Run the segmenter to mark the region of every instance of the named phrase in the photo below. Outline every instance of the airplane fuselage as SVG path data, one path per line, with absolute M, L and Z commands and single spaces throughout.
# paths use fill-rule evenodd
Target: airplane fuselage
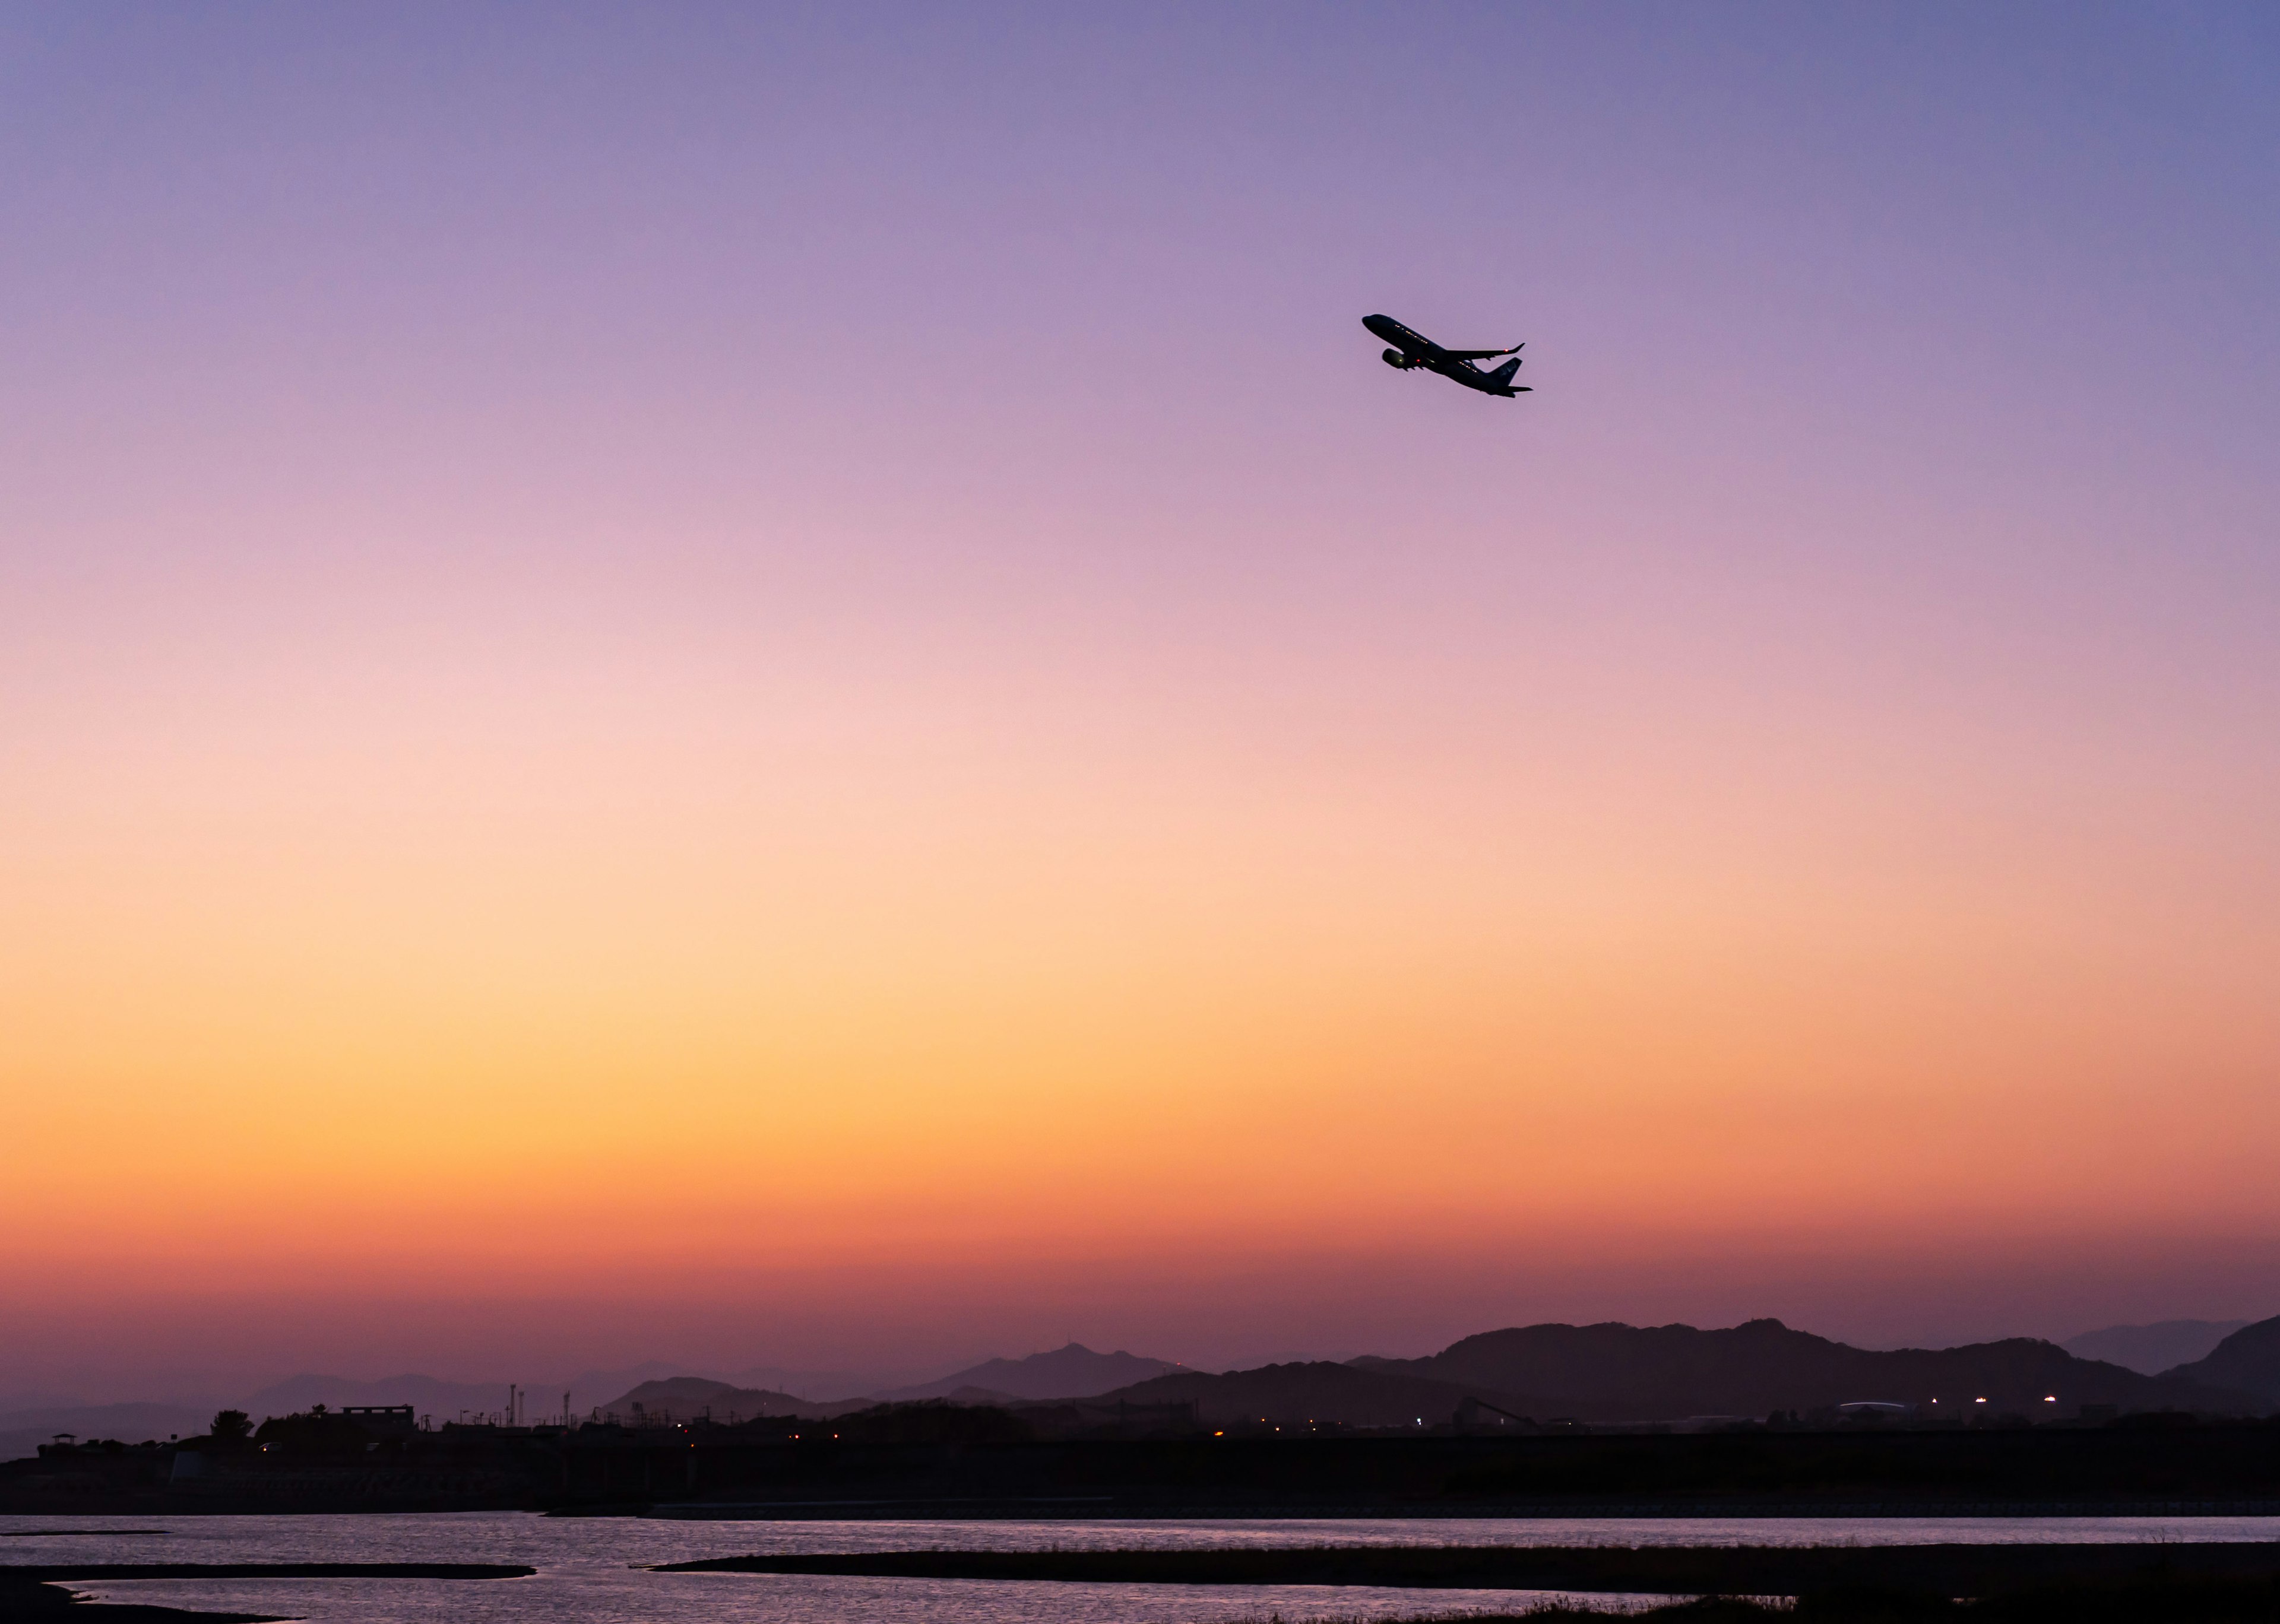
M 1511 381 L 1519 363 L 1512 362 L 1492 373 L 1484 373 L 1473 364 L 1474 360 L 1510 354 L 1520 346 L 1500 350 L 1456 352 L 1442 347 L 1387 315 L 1374 314 L 1365 318 L 1362 325 L 1373 335 L 1393 347 L 1383 353 L 1384 363 L 1401 370 L 1427 369 L 1474 390 L 1505 398 L 1529 390 Z

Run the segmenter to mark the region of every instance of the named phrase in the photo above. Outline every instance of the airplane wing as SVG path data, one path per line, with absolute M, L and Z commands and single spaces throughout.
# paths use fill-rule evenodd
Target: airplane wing
M 1516 353 L 1524 347 L 1524 343 L 1506 349 L 1475 351 L 1447 350 L 1443 352 L 1445 358 L 1464 361 L 1488 359 Z

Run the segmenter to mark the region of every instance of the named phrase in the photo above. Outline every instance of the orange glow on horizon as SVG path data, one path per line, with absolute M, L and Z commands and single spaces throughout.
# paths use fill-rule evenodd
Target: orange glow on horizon
M 69 1258 L 116 1272 L 474 1276 L 508 1258 L 541 1274 L 650 1261 L 667 1274 L 820 1259 L 859 1269 L 905 1258 L 1078 1257 L 1147 1246 L 1196 1255 L 1533 1234 L 1583 1259 L 1636 1236 L 2103 1224 L 2120 1203 L 2147 1225 L 2254 1224 L 2269 1217 L 2258 1144 L 2280 1121 L 2258 1067 L 2269 1027 L 2233 955 L 2268 927 L 2099 885 L 2029 797 L 1966 850 L 1899 850 L 1893 781 L 1791 777 L 1794 808 L 1769 804 L 1745 721 L 1727 722 L 1751 768 L 1705 779 L 1686 760 L 1593 767 L 1554 731 L 1521 752 L 1422 731 L 1397 783 L 1376 759 L 1238 762 L 1167 715 L 1117 747 L 1079 746 L 1036 716 L 940 755 L 946 712 L 980 715 L 1004 696 L 942 688 L 857 716 L 752 680 L 751 723 L 652 735 L 640 716 L 577 718 L 570 694 L 474 686 L 443 734 L 374 713 L 356 749 L 274 750 L 233 777 L 212 740 L 95 762 L 51 751 L 19 777 L 6 1075 L 18 1120 L 0 1219 L 42 1239 L 12 1266 L 42 1272 Z M 2199 1113 L 2158 1111 L 2179 1075 L 2193 1078 Z M 270 720 L 273 739 L 314 743 L 322 728 Z M 200 726 L 236 728 L 254 713 L 223 707 Z

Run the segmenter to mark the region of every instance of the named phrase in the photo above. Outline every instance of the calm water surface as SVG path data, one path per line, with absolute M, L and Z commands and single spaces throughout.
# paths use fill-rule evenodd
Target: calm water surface
M 2280 1518 L 1671 1519 L 944 1522 L 702 1522 L 626 1519 L 553 1520 L 517 1512 L 412 1515 L 0 1519 L 0 1561 L 13 1563 L 331 1561 L 513 1562 L 537 1567 L 535 1578 L 504 1581 L 135 1581 L 80 1587 L 104 1599 L 286 1614 L 323 1624 L 1230 1624 L 1236 1620 L 1420 1617 L 1490 1608 L 1510 1612 L 1553 1597 L 1543 1592 L 1391 1589 L 1360 1587 L 1087 1585 L 746 1574 L 658 1574 L 643 1565 L 752 1552 L 950 1548 L 1005 1550 L 1329 1544 L 1783 1544 L 2151 1541 L 2280 1541 Z M 1645 1598 L 1572 1597 L 1604 1608 Z

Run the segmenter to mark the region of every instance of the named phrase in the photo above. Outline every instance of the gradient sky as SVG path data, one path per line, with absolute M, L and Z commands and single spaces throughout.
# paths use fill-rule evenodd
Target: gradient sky
M 1827 1334 L 1897 1343 L 2280 1308 L 2280 12 L 2244 5 L 918 6 L 54 4 L 0 6 L 0 1386 L 127 1393 L 180 1372 L 491 1374 L 601 1361 L 918 1364 L 1081 1340 L 1210 1364 L 1301 1351 L 1413 1353 L 1487 1327 L 1551 1319 L 1784 1319 Z M 1358 319 L 1378 310 L 1454 345 L 1529 344 L 1520 403 L 1386 370 Z

